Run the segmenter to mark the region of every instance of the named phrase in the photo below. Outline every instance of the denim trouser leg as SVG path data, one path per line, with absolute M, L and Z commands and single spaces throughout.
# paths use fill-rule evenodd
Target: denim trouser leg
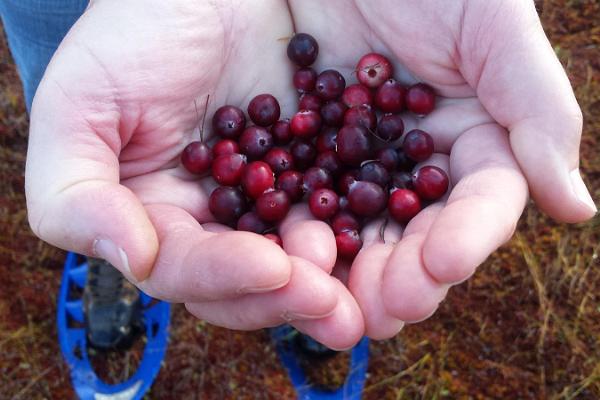
M 83 12 L 88 4 L 88 0 L 0 0 L 0 13 L 11 51 L 23 83 L 26 103 L 29 112 L 33 97 L 46 68 L 53 54 L 67 32 Z

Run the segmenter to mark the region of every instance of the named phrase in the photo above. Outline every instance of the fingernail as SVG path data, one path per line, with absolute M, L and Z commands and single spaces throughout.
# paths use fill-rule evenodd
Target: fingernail
M 288 323 L 297 320 L 311 320 L 324 318 L 332 314 L 333 310 L 332 311 L 325 314 L 318 315 L 314 315 L 299 313 L 297 313 L 289 311 L 284 311 L 280 316 L 284 321 Z
M 570 177 L 572 184 L 573 189 L 575 194 L 579 201 L 583 203 L 587 206 L 595 213 L 597 212 L 597 208 L 581 176 L 578 167 L 570 172 Z
M 249 294 L 264 293 L 279 289 L 285 286 L 289 281 L 290 280 L 286 280 L 276 284 L 275 285 L 259 287 L 242 287 L 236 291 L 240 294 Z
M 98 257 L 104 259 L 115 267 L 130 278 L 132 276 L 127 255 L 123 249 L 117 246 L 111 241 L 107 239 L 97 239 L 94 241 L 93 248 L 94 254 Z

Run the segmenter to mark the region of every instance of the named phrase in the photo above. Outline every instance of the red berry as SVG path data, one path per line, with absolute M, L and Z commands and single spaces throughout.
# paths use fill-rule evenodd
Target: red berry
M 338 182 L 338 189 L 339 193 L 347 196 L 351 188 L 358 180 L 358 170 L 352 170 L 345 173 L 341 177 Z
M 400 223 L 406 223 L 408 222 L 421 211 L 421 203 L 417 194 L 411 190 L 405 189 L 400 189 L 393 191 L 388 202 L 388 211 L 393 218 Z
M 290 120 L 286 118 L 282 120 L 277 121 L 276 123 L 272 125 L 270 131 L 273 137 L 276 144 L 281 145 L 285 145 L 291 142 L 293 138 L 290 127 Z
M 291 120 L 290 128 L 293 134 L 298 137 L 303 139 L 307 139 L 315 136 L 319 133 L 321 126 L 321 117 L 317 111 L 309 110 L 300 110 L 295 114 Z
M 434 143 L 432 137 L 426 132 L 418 129 L 414 129 L 406 134 L 402 147 L 403 151 L 408 157 L 417 162 L 425 161 L 433 154 L 434 148 Z
M 316 144 L 317 151 L 320 153 L 327 151 L 336 151 L 336 141 L 337 137 L 338 129 L 331 127 L 326 127 L 322 129 L 317 139 Z
M 343 126 L 343 121 L 344 115 L 347 109 L 346 105 L 340 101 L 329 101 L 321 107 L 320 111 L 322 119 L 324 124 L 332 126 Z
M 356 68 L 357 78 L 360 83 L 369 88 L 376 88 L 382 85 L 387 80 L 391 78 L 393 74 L 393 67 L 389 60 L 383 55 L 376 53 L 370 53 L 363 56 L 359 61 Z
M 239 142 L 240 149 L 243 154 L 247 155 L 250 160 L 255 160 L 262 159 L 264 156 L 274 145 L 272 136 L 266 128 L 258 126 L 252 126 L 247 128 L 246 128 L 240 137 Z
M 303 180 L 303 188 L 305 192 L 310 193 L 318 189 L 323 188 L 332 188 L 333 184 L 333 179 L 329 171 L 322 168 L 316 167 L 311 167 L 304 173 Z
M 358 125 L 366 127 L 369 131 L 374 131 L 377 123 L 376 119 L 376 115 L 373 109 L 368 105 L 363 104 L 358 106 L 353 107 L 347 110 L 344 116 L 344 125 Z
M 217 142 L 213 145 L 212 152 L 214 159 L 222 155 L 226 155 L 230 154 L 239 153 L 240 151 L 238 143 L 232 140 L 228 139 L 222 139 Z
M 212 120 L 213 131 L 220 136 L 227 139 L 235 139 L 241 134 L 245 127 L 246 119 L 242 110 L 236 107 L 230 105 L 226 105 L 219 108 L 215 113 Z
M 296 202 L 300 200 L 303 196 L 304 192 L 303 187 L 303 174 L 297 171 L 285 171 L 278 177 L 275 184 L 276 188 L 282 190 L 286 192 L 290 198 L 291 202 Z
M 270 166 L 274 173 L 278 175 L 285 171 L 289 170 L 293 168 L 293 159 L 291 154 L 287 151 L 281 148 L 273 148 L 266 154 L 263 160 Z
M 232 154 L 220 156 L 214 160 L 212 168 L 212 175 L 216 182 L 225 186 L 236 186 L 240 184 L 242 172 L 246 164 L 246 157 L 240 154 L 235 153 Z
M 310 93 L 305 93 L 300 96 L 298 107 L 299 110 L 310 110 L 320 112 L 320 109 L 323 103 L 322 99 L 320 97 Z
M 264 234 L 264 237 L 272 241 L 281 247 L 283 247 L 283 243 L 279 235 L 271 233 L 266 233 L 268 234 Z
M 318 55 L 319 47 L 315 38 L 308 34 L 304 33 L 299 33 L 293 36 L 287 47 L 287 56 L 292 62 L 301 67 L 306 67 L 314 63 Z
M 341 259 L 342 258 L 350 260 L 354 259 L 362 247 L 363 244 L 357 231 L 353 230 L 348 230 L 339 233 L 335 236 L 338 255 Z
M 339 206 L 339 197 L 333 190 L 325 188 L 314 190 L 309 198 L 309 208 L 312 214 L 317 218 L 323 220 L 331 218 L 338 212 Z
M 301 68 L 294 73 L 293 80 L 294 87 L 300 92 L 303 93 L 314 91 L 317 75 L 315 70 L 311 68 Z
M 365 163 L 360 167 L 358 177 L 359 181 L 367 181 L 375 183 L 383 188 L 387 186 L 391 178 L 389 173 L 382 163 L 378 161 L 371 161 L 366 163 Z
M 434 109 L 435 103 L 435 94 L 433 90 L 429 85 L 422 83 L 418 83 L 408 88 L 405 98 L 406 107 L 411 111 L 419 115 L 425 115 L 429 113 Z
M 350 166 L 359 166 L 364 161 L 370 159 L 372 151 L 371 136 L 363 126 L 344 126 L 338 133 L 336 143 L 337 141 L 337 152 L 341 161 Z
M 322 168 L 330 172 L 330 174 L 334 177 L 338 176 L 343 170 L 343 166 L 336 152 L 332 150 L 329 150 L 324 152 L 319 153 L 315 161 L 315 166 Z
M 256 212 L 261 219 L 268 222 L 277 222 L 283 219 L 287 214 L 290 208 L 290 199 L 284 190 L 274 190 L 263 193 L 256 201 Z
M 447 191 L 449 184 L 449 180 L 447 174 L 440 168 L 433 166 L 423 166 L 413 176 L 413 181 L 414 189 L 421 199 L 430 200 L 436 200 L 442 197 Z
M 408 172 L 404 171 L 399 171 L 392 174 L 392 187 L 400 189 L 413 189 L 412 175 Z
M 381 162 L 386 169 L 390 172 L 395 171 L 398 165 L 399 159 L 398 153 L 395 149 L 387 147 L 388 148 L 383 148 L 377 151 L 375 158 Z
M 376 136 L 382 140 L 387 142 L 394 141 L 398 139 L 402 136 L 404 129 L 404 124 L 402 119 L 399 114 L 386 114 L 381 117 L 377 125 L 377 132 Z
M 269 94 L 260 94 L 253 98 L 248 105 L 248 114 L 251 120 L 257 125 L 265 127 L 272 125 L 280 118 L 280 106 L 276 98 Z
M 207 171 L 210 167 L 213 159 L 211 149 L 204 143 L 199 141 L 195 141 L 188 144 L 184 149 L 181 155 L 181 161 L 184 167 L 190 172 L 194 174 L 200 174 Z
M 316 158 L 317 154 L 316 148 L 312 144 L 300 141 L 296 141 L 298 142 L 293 143 L 290 149 L 296 169 L 303 171 L 310 167 L 314 162 Z
M 344 91 L 342 95 L 342 102 L 349 108 L 365 104 L 368 105 L 373 105 L 373 95 L 370 89 L 360 84 L 354 84 L 347 87 Z
M 336 235 L 344 231 L 351 230 L 360 230 L 360 223 L 356 217 L 352 213 L 345 211 L 339 211 L 333 218 L 331 222 L 332 229 Z
M 351 187 L 348 195 L 349 207 L 352 212 L 359 216 L 368 217 L 373 217 L 378 215 L 385 209 L 387 201 L 387 197 L 381 186 L 378 185 L 372 182 L 362 181 L 358 181 Z
M 318 75 L 315 87 L 315 91 L 322 99 L 327 100 L 335 100 L 341 96 L 345 88 L 346 83 L 344 78 L 338 71 L 329 69 L 322 72 Z
M 211 193 L 209 200 L 209 210 L 216 220 L 224 224 L 230 225 L 235 223 L 238 219 L 247 209 L 246 199 L 239 189 L 231 187 L 219 187 Z
M 241 185 L 247 196 L 253 199 L 257 199 L 261 195 L 267 190 L 274 188 L 274 177 L 273 172 L 269 165 L 262 161 L 255 161 L 248 164 L 243 171 L 241 181 Z
M 237 223 L 237 230 L 242 231 L 255 232 L 253 233 L 261 234 L 268 229 L 268 225 L 258 217 L 256 213 L 251 211 L 246 213 L 240 217 Z
M 393 78 L 385 81 L 376 91 L 374 101 L 376 106 L 384 113 L 400 113 L 403 109 L 404 103 L 404 99 L 406 91 L 404 87 Z

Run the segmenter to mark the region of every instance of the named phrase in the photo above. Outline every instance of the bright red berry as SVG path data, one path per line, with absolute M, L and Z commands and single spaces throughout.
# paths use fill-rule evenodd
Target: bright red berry
M 350 166 L 358 166 L 364 161 L 370 159 L 372 151 L 371 135 L 368 133 L 367 129 L 362 126 L 349 126 L 348 125 L 340 129 L 337 136 L 337 152 L 341 161 Z
M 263 193 L 256 201 L 256 212 L 261 219 L 268 222 L 277 222 L 283 219 L 287 214 L 291 205 L 290 199 L 284 190 L 274 190 Z
M 322 108 L 323 100 L 319 96 L 309 93 L 305 93 L 300 96 L 299 100 L 298 109 L 301 110 L 310 110 L 320 112 L 321 106 Z
M 305 139 L 311 138 L 315 136 L 319 133 L 322 123 L 320 115 L 317 111 L 309 110 L 300 110 L 292 117 L 290 126 L 292 134 L 300 138 Z
M 338 255 L 341 258 L 350 260 L 354 259 L 361 249 L 363 244 L 357 231 L 355 230 L 347 230 L 342 232 L 341 232 L 335 236 Z
M 339 197 L 332 189 L 322 188 L 312 192 L 309 198 L 309 208 L 312 214 L 317 218 L 322 220 L 326 220 L 334 216 L 338 212 L 339 206 Z
M 405 97 L 406 108 L 418 115 L 425 115 L 431 112 L 435 106 L 435 94 L 432 87 L 423 83 L 418 83 L 408 88 Z
M 406 90 L 399 82 L 392 78 L 385 81 L 376 91 L 374 101 L 376 106 L 384 113 L 400 113 L 403 109 Z
M 388 211 L 393 218 L 400 223 L 406 223 L 408 222 L 421 211 L 421 203 L 417 194 L 411 190 L 405 189 L 399 189 L 392 192 L 388 202 Z
M 213 145 L 212 152 L 214 159 L 222 155 L 226 155 L 235 153 L 239 153 L 240 151 L 238 143 L 232 140 L 228 139 L 222 139 L 217 142 Z
M 389 60 L 383 55 L 376 53 L 370 53 L 363 56 L 359 61 L 356 67 L 357 78 L 360 83 L 369 88 L 373 89 L 381 86 L 384 82 L 392 77 L 393 73 L 393 67 Z
M 415 192 L 419 195 L 420 198 L 427 200 L 436 200 L 442 197 L 448 189 L 449 181 L 447 174 L 441 169 L 435 166 L 425 166 L 417 170 L 413 177 L 413 183 Z
M 220 156 L 214 160 L 212 168 L 212 175 L 216 182 L 225 186 L 236 186 L 240 184 L 242 172 L 246 164 L 246 156 L 235 153 L 226 155 Z
M 360 223 L 356 217 L 352 213 L 345 211 L 339 211 L 333 218 L 331 222 L 332 229 L 336 235 L 344 231 L 351 230 L 360 230 Z
M 267 190 L 274 188 L 274 175 L 272 170 L 268 164 L 262 161 L 255 161 L 248 164 L 243 171 L 241 181 L 241 185 L 247 196 L 253 199 L 257 199 L 261 195 Z
M 342 102 L 349 108 L 365 104 L 368 105 L 372 105 L 374 97 L 370 89 L 360 84 L 354 84 L 345 88 L 345 89 L 342 95 Z
M 208 171 L 211 165 L 213 158 L 211 150 L 205 143 L 199 141 L 195 141 L 188 144 L 184 149 L 181 155 L 181 161 L 184 167 L 190 172 L 194 174 L 200 174 Z

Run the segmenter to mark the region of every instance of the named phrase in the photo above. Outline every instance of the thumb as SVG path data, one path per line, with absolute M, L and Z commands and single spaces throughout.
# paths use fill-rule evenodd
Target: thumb
M 528 181 L 531 194 L 539 207 L 553 218 L 565 222 L 579 222 L 591 218 L 597 209 L 579 173 L 579 149 L 582 130 L 582 115 L 565 72 L 557 58 L 544 32 L 532 1 L 498 1 L 476 2 L 472 9 L 465 11 L 461 48 L 461 53 L 469 55 L 463 58 L 471 61 L 469 65 L 462 65 L 464 75 L 475 88 L 482 103 L 494 119 L 509 130 L 511 147 Z

